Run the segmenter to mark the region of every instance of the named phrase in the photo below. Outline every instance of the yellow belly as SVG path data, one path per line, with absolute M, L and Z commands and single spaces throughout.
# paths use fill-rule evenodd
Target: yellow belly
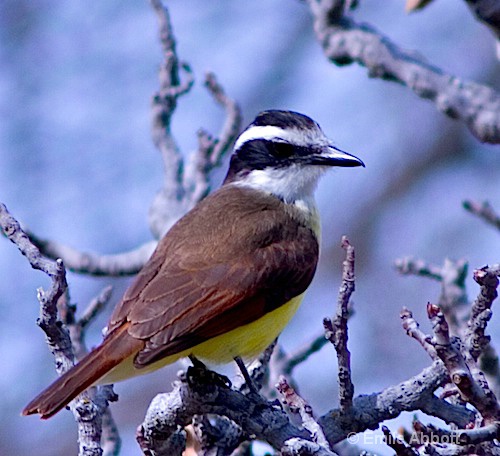
M 106 384 L 118 382 L 136 376 L 151 372 L 174 362 L 191 354 L 203 361 L 212 364 L 224 364 L 230 362 L 236 356 L 240 356 L 246 361 L 250 361 L 264 351 L 281 332 L 296 312 L 303 298 L 303 293 L 284 305 L 253 322 L 237 328 L 206 341 L 192 348 L 164 358 L 142 369 L 136 369 L 133 364 L 133 356 L 127 359 L 112 370 L 96 383 L 101 384 Z

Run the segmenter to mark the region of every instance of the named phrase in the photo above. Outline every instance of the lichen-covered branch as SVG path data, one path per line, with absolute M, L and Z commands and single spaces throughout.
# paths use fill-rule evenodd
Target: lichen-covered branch
M 337 65 L 345 65 L 357 63 L 367 68 L 369 76 L 399 83 L 406 86 L 421 98 L 431 100 L 441 112 L 450 117 L 464 122 L 474 136 L 483 142 L 500 143 L 500 94 L 490 87 L 469 81 L 463 81 L 430 64 L 414 53 L 407 52 L 369 25 L 357 23 L 352 19 L 344 14 L 344 0 L 307 0 L 314 17 L 314 30 L 327 58 Z
M 165 454 L 162 449 L 174 433 L 192 422 L 192 418 L 196 415 L 209 414 L 223 415 L 240 425 L 246 433 L 254 435 L 258 439 L 266 441 L 278 450 L 291 437 L 309 438 L 308 432 L 300 429 L 291 424 L 285 412 L 274 404 L 268 403 L 265 399 L 258 395 L 247 396 L 240 392 L 223 385 L 211 383 L 207 383 L 192 375 L 189 381 L 178 381 L 171 392 L 157 395 L 150 404 L 144 421 L 141 426 L 143 442 L 147 442 L 147 448 L 156 455 Z
M 169 442 L 173 434 L 191 422 L 193 416 L 201 414 L 223 414 L 241 426 L 245 432 L 267 442 L 278 450 L 291 438 L 312 440 L 309 433 L 294 426 L 281 408 L 257 395 L 246 396 L 240 392 L 223 385 L 205 384 L 195 377 L 191 377 L 191 381 L 177 381 L 172 392 L 158 395 L 151 403 L 141 429 L 142 444 L 155 454 L 163 454 L 160 449 Z M 381 422 L 398 416 L 401 412 L 419 410 L 460 426 L 464 427 L 474 419 L 474 413 L 464 407 L 451 404 L 434 396 L 434 391 L 448 379 L 448 373 L 439 360 L 411 379 L 373 394 L 357 396 L 348 414 L 339 409 L 335 409 L 320 417 L 317 421 L 330 445 L 340 442 L 352 432 L 362 432 L 368 429 L 376 429 Z

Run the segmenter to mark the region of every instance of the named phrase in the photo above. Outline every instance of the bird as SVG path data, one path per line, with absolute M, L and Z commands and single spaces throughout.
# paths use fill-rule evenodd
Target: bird
M 113 383 L 155 370 L 187 356 L 212 364 L 225 364 L 235 359 L 241 367 L 242 360 L 248 361 L 258 356 L 282 331 L 296 311 L 316 271 L 319 253 L 320 223 L 314 193 L 319 178 L 328 168 L 365 166 L 362 160 L 335 147 L 315 121 L 301 113 L 284 110 L 268 110 L 260 113 L 235 141 L 227 174 L 220 188 L 200 201 L 167 232 L 112 312 L 103 341 L 29 403 L 22 411 L 23 415 L 39 414 L 42 419 L 50 418 L 90 386 Z

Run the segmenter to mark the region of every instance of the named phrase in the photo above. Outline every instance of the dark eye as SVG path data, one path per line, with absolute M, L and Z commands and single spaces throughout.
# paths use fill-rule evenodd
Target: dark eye
M 295 153 L 295 149 L 294 146 L 288 143 L 276 142 L 271 144 L 273 145 L 272 146 L 271 151 L 272 155 L 278 158 L 287 158 L 291 156 Z

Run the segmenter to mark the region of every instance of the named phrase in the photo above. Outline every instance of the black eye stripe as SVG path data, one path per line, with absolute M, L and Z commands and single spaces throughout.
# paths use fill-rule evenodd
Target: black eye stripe
M 295 154 L 297 147 L 285 142 L 268 142 L 268 148 L 270 153 L 274 156 L 278 158 L 287 158 Z

